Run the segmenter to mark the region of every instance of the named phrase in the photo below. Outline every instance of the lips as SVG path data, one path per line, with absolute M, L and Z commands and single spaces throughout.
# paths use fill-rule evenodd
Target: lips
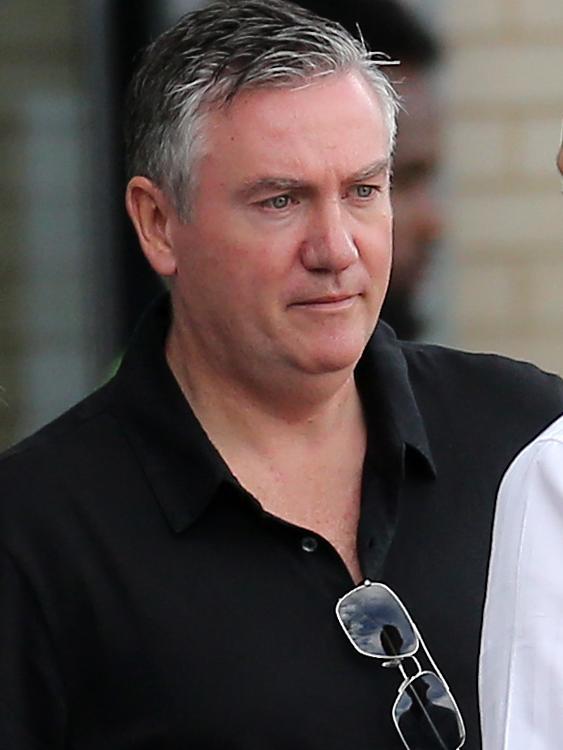
M 329 305 L 344 302 L 359 295 L 350 293 L 348 294 L 328 295 L 297 301 L 290 306 L 322 305 Z
M 290 304 L 289 307 L 295 310 L 314 312 L 317 314 L 323 313 L 343 313 L 353 308 L 360 294 L 355 293 L 351 294 L 338 294 L 307 298 Z
M 351 298 L 356 295 L 345 294 L 347 295 L 330 296 L 312 299 L 307 303 L 314 304 L 328 304 L 340 302 Z

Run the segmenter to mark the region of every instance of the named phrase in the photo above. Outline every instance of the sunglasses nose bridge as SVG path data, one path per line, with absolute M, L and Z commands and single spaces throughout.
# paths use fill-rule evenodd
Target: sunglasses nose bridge
M 399 688 L 399 693 L 412 680 L 417 676 L 424 672 L 419 661 L 414 655 L 409 657 L 400 657 L 396 659 L 392 659 L 382 662 L 381 666 L 388 668 L 397 668 L 402 676 L 403 680 Z M 412 673 L 409 674 L 404 664 L 412 662 L 413 666 Z
M 385 668 L 398 668 L 403 672 L 402 662 L 405 657 L 399 657 L 397 658 L 388 660 L 382 662 L 381 666 Z

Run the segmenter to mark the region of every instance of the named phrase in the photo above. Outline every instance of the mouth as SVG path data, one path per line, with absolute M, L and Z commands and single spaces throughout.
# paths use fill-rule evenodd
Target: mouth
M 291 304 L 290 307 L 305 309 L 332 310 L 342 310 L 347 308 L 354 304 L 360 294 L 339 294 L 337 295 L 328 295 L 299 301 Z

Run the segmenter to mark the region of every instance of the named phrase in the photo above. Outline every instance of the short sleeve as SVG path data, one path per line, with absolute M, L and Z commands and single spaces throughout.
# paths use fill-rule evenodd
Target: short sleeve
M 64 747 L 64 728 L 66 721 L 66 713 L 60 676 L 53 648 L 39 604 L 29 585 L 10 556 L 2 552 L 0 556 L 0 749 L 5 750 L 57 750 Z

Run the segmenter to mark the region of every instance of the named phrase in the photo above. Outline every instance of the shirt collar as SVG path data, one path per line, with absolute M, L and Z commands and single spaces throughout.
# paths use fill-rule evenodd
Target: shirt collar
M 366 410 L 369 429 L 382 431 L 385 445 L 400 458 L 403 472 L 409 460 L 416 462 L 415 455 L 425 467 L 431 477 L 435 477 L 437 473 L 424 422 L 417 403 L 404 350 L 411 344 L 398 341 L 393 329 L 380 319 L 372 336 L 356 369 L 356 382 Z
M 237 483 L 228 467 L 209 439 L 184 396 L 168 365 L 165 355 L 165 342 L 170 322 L 170 304 L 168 294 L 158 298 L 145 314 L 135 332 L 113 383 L 113 410 L 125 431 L 165 516 L 173 530 L 179 532 L 195 521 L 206 508 L 223 482 Z
M 157 300 L 148 310 L 135 332 L 118 372 L 109 387 L 112 394 L 110 407 L 124 429 L 165 516 L 173 531 L 181 532 L 197 519 L 211 501 L 223 483 L 238 484 L 235 478 L 209 439 L 185 398 L 167 363 L 164 348 L 170 320 L 170 299 L 165 295 Z M 407 365 L 400 345 L 390 327 L 380 321 L 356 369 L 356 378 L 368 420 L 368 433 L 374 431 L 379 434 L 378 445 L 383 441 L 393 454 L 400 457 L 402 473 L 408 446 L 422 458 L 433 476 L 435 469 L 424 425 L 409 381 Z

